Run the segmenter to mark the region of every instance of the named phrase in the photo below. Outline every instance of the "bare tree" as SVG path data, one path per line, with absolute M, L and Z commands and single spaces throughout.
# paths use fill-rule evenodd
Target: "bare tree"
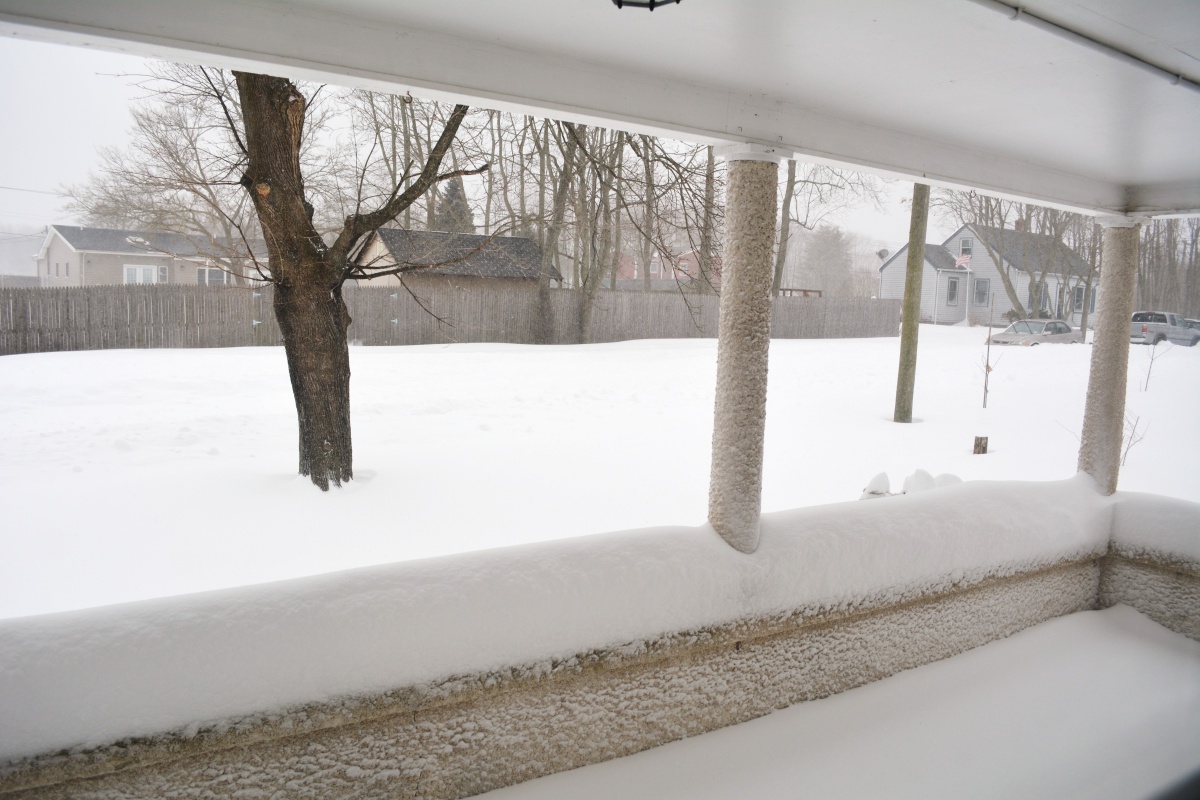
M 381 274 L 397 274 L 417 266 L 362 267 L 354 264 L 352 254 L 365 237 L 397 217 L 439 182 L 462 175 L 463 171 L 438 172 L 468 108 L 456 105 L 418 173 L 405 171 L 382 203 L 369 210 L 358 208 L 348 216 L 331 244 L 327 245 L 315 225 L 300 158 L 308 100 L 295 84 L 284 78 L 234 72 L 245 132 L 234 131 L 244 157 L 241 183 L 253 203 L 266 241 L 270 265 L 269 280 L 275 285 L 274 310 L 282 332 L 299 422 L 299 471 L 324 490 L 353 478 L 349 393 L 350 368 L 346 333 L 351 320 L 341 292 L 345 281 Z
M 1197 236 L 1200 232 L 1200 219 L 1153 219 L 1142 227 L 1139 251 L 1136 304 L 1139 308 L 1171 310 L 1192 317 L 1200 316 L 1200 263 L 1197 251 Z

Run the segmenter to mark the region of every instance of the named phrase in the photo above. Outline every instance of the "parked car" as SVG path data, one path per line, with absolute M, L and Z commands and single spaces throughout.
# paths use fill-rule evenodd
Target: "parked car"
M 1182 316 L 1170 312 L 1150 311 L 1137 311 L 1132 314 L 1130 330 L 1130 342 L 1140 344 L 1155 345 L 1167 341 L 1194 347 L 1200 341 L 1200 330 L 1188 326 Z
M 1064 322 L 1056 320 L 1017 320 L 1002 332 L 992 336 L 990 340 L 992 344 L 1003 345 L 1035 346 L 1044 343 L 1077 343 L 1083 339 L 1079 333 Z

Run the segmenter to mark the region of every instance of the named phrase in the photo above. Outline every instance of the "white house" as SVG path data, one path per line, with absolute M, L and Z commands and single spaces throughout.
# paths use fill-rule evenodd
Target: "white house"
M 967 320 L 971 324 L 1006 324 L 1006 315 L 1014 309 L 1001 277 L 999 262 L 1028 314 L 1066 319 L 1076 326 L 1081 325 L 1086 280 L 1090 267 L 1079 255 L 1052 237 L 1014 229 L 1002 229 L 974 224 L 964 224 L 942 244 L 926 244 L 920 308 L 920 321 L 941 324 L 954 324 Z M 892 299 L 903 298 L 908 248 L 906 244 L 879 267 L 879 297 Z M 1098 278 L 1094 278 L 1088 303 L 1089 327 L 1093 324 Z M 1034 296 L 1035 277 L 1044 275 L 1044 288 L 1039 298 Z

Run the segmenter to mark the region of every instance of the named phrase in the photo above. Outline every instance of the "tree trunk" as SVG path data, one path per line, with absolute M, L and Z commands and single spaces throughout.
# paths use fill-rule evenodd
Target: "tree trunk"
M 705 293 L 713 292 L 713 276 L 712 253 L 714 233 L 715 177 L 715 159 L 713 146 L 709 145 L 706 149 L 706 164 L 702 218 L 700 237 L 699 269 L 700 273 L 699 290 Z
M 789 159 L 785 189 L 779 226 L 778 243 L 771 293 L 772 298 L 779 296 L 788 252 L 790 233 L 790 222 L 791 208 L 796 186 L 796 163 L 794 159 Z
M 274 308 L 283 337 L 299 422 L 299 472 L 323 490 L 353 478 L 349 404 L 349 360 L 346 332 L 351 320 L 341 295 L 342 266 L 331 263 L 328 251 L 311 221 L 312 207 L 306 202 L 299 158 L 306 104 L 304 98 L 287 79 L 235 72 L 244 118 L 247 165 L 242 181 L 254 203 L 267 245 L 271 273 L 275 283 Z
M 349 392 L 350 372 L 347 332 L 351 319 L 343 299 L 340 287 L 332 290 L 322 286 L 297 287 L 289 283 L 278 283 L 274 295 L 274 308 L 283 338 L 299 425 L 299 474 L 309 477 L 323 491 L 353 478 Z
M 655 244 L 655 232 L 657 228 L 656 209 L 656 193 L 654 165 L 652 154 L 653 141 L 649 135 L 641 135 L 641 141 L 645 192 L 643 211 L 643 240 L 641 254 L 642 291 L 650 292 L 652 287 L 650 276 Z
M 563 152 L 563 161 L 552 199 L 553 207 L 551 219 L 546 227 L 538 285 L 539 309 L 539 328 L 537 340 L 542 344 L 551 344 L 553 339 L 553 320 L 550 302 L 550 284 L 554 259 L 557 253 L 574 166 L 574 158 L 577 145 L 575 137 L 568 131 L 564 131 Z M 540 206 L 544 202 L 545 178 L 542 182 Z M 570 123 L 564 123 L 564 128 L 570 127 Z

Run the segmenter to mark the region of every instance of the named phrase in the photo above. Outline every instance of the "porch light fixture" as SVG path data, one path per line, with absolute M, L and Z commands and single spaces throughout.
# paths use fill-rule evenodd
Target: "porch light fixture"
M 673 4 L 678 4 L 682 0 L 612 0 L 614 4 L 619 8 L 629 7 L 644 8 L 653 11 L 656 7 Z

